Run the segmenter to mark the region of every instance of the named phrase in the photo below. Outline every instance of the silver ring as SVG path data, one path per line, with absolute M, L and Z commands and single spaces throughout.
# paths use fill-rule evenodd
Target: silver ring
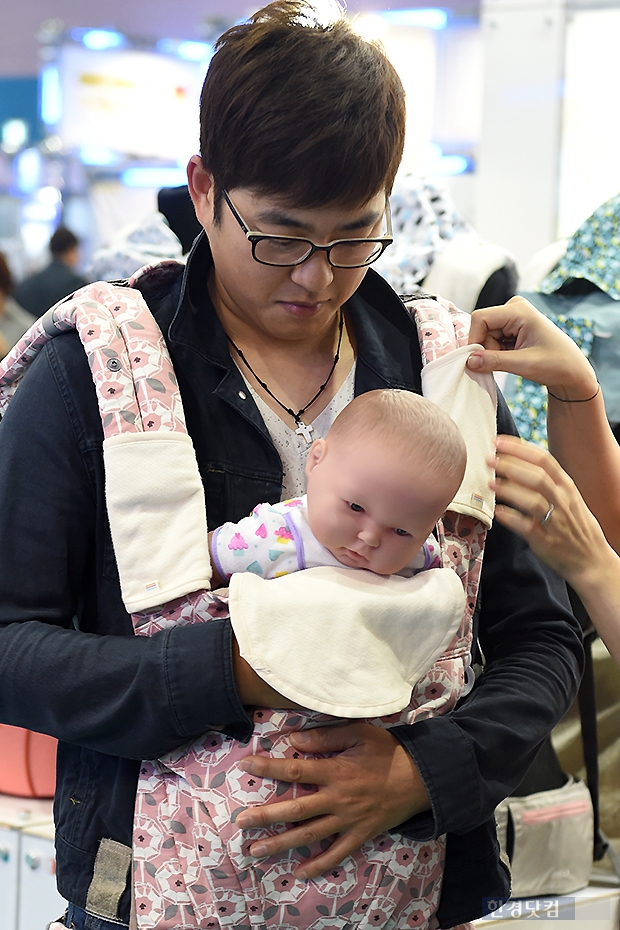
M 554 510 L 555 509 L 553 504 L 550 504 L 549 508 L 547 512 L 544 517 L 540 520 L 540 525 L 543 526 L 547 523 L 551 515 Z

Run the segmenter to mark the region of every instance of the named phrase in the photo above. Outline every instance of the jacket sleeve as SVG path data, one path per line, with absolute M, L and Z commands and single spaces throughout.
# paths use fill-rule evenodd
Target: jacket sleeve
M 428 839 L 446 833 L 467 833 L 491 817 L 497 804 L 518 786 L 544 739 L 573 702 L 582 672 L 583 655 L 580 629 L 569 608 L 564 582 L 539 562 L 522 539 L 495 522 L 488 534 L 482 573 L 479 639 L 486 662 L 485 672 L 470 695 L 451 713 L 391 729 L 415 761 L 430 796 L 432 809 L 409 820 L 398 829 L 414 839 Z M 502 397 L 498 411 L 498 432 L 517 433 Z
M 235 691 L 231 654 L 231 629 L 228 620 L 171 629 L 150 638 L 133 636 L 130 620 L 121 603 L 113 560 L 101 540 L 107 538 L 101 457 L 101 431 L 93 388 L 82 348 L 73 333 L 57 337 L 33 363 L 0 425 L 0 712 L 0 722 L 45 732 L 62 740 L 105 753 L 130 758 L 153 758 L 215 727 L 239 738 L 248 738 L 252 728 Z

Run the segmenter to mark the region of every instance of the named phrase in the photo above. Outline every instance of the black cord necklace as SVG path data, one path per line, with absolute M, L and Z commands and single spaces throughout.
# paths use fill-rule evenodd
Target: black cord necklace
M 290 414 L 297 426 L 295 433 L 304 438 L 307 443 L 311 443 L 313 429 L 312 425 L 303 422 L 302 417 L 306 410 L 312 406 L 326 388 L 333 374 L 339 360 L 344 324 L 344 315 L 341 308 L 339 323 L 339 333 L 336 351 L 331 369 L 327 378 L 310 401 L 303 407 L 296 412 L 282 403 L 262 380 L 256 374 L 242 351 L 227 334 L 228 339 L 242 361 L 259 384 L 280 407 Z

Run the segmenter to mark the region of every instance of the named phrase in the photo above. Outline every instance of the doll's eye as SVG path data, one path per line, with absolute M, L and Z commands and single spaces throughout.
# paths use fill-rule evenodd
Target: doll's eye
M 360 505 L 356 503 L 352 502 L 349 502 L 349 508 L 355 512 L 363 512 L 364 508 Z
M 400 536 L 408 536 L 410 535 L 406 530 L 399 528 L 395 528 L 395 533 Z

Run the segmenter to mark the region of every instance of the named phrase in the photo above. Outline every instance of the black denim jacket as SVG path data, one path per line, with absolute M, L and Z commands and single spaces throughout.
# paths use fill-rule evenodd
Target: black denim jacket
M 59 893 L 78 906 L 85 906 L 96 854 L 102 837 L 131 847 L 132 817 L 139 760 L 159 756 L 217 726 L 235 738 L 247 738 L 252 725 L 237 697 L 233 678 L 228 620 L 179 628 L 148 638 L 135 636 L 122 602 L 105 509 L 101 425 L 88 364 L 75 332 L 55 338 L 33 364 L 0 424 L 0 722 L 36 729 L 59 737 L 57 796 L 55 802 Z M 582 663 L 580 632 L 569 611 L 563 584 L 537 561 L 521 540 L 497 525 L 489 532 L 483 573 L 480 641 L 488 666 L 480 684 L 452 713 L 393 730 L 420 768 L 433 808 L 398 828 L 413 838 L 426 839 L 448 832 L 446 869 L 439 915 L 444 928 L 481 915 L 484 898 L 506 897 L 509 880 L 498 856 L 492 817 L 494 806 L 518 784 L 542 740 L 573 700 Z M 196 241 L 184 276 L 147 280 L 144 294 L 166 337 L 180 385 L 188 423 L 205 487 L 210 528 L 246 515 L 258 501 L 280 498 L 281 465 L 262 420 L 229 353 L 226 337 L 207 295 L 206 282 L 212 260 L 205 236 Z M 358 347 L 355 394 L 384 386 L 420 391 L 420 353 L 415 328 L 398 296 L 371 269 L 348 305 Z M 503 400 L 497 417 L 500 431 L 515 432 Z M 120 894 L 117 919 L 129 921 L 129 889 Z

